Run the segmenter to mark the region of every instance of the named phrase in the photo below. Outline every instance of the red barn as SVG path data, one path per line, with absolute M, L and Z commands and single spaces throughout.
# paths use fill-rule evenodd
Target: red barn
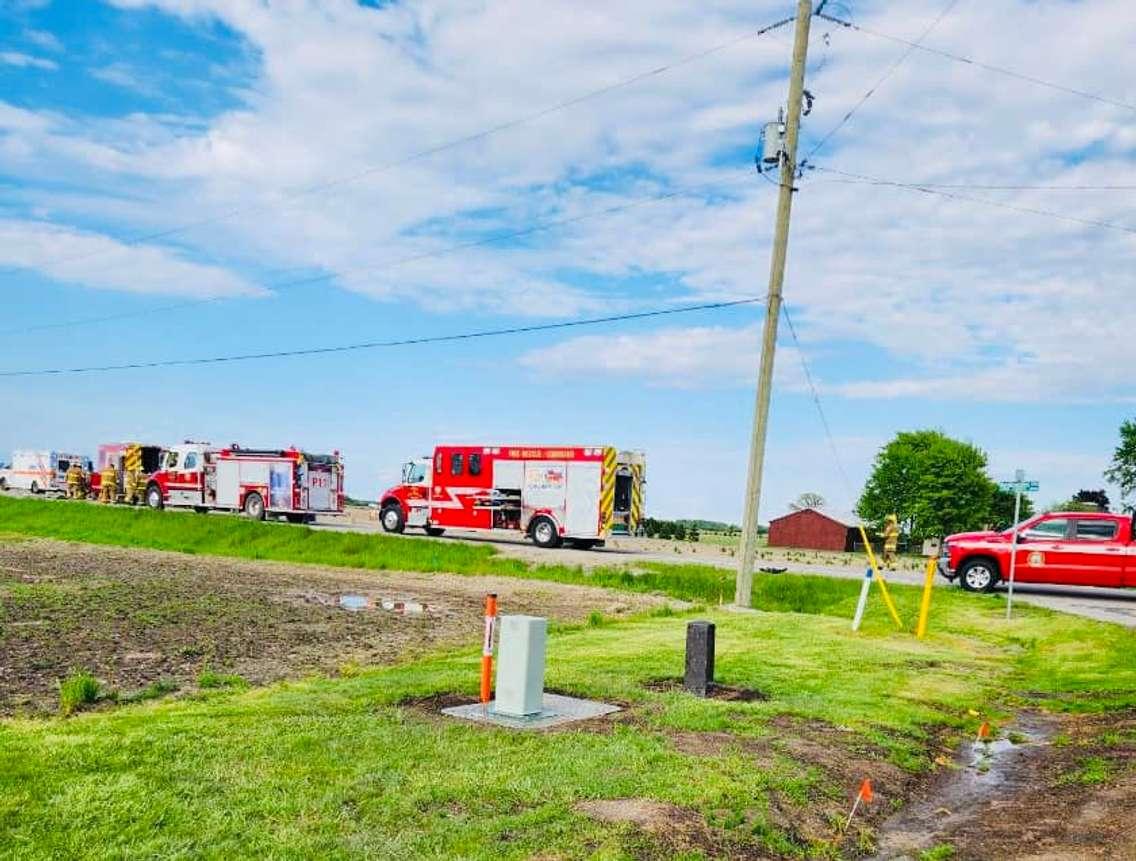
M 816 509 L 802 509 L 771 520 L 769 524 L 768 547 L 785 547 L 842 552 L 851 551 L 859 541 L 858 519 L 841 517 Z

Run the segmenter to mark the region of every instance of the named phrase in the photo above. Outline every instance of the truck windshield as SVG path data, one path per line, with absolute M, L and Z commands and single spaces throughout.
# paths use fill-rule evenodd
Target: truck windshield
M 406 464 L 403 471 L 405 484 L 415 484 L 424 483 L 426 476 L 426 470 L 424 465 L 412 462 Z

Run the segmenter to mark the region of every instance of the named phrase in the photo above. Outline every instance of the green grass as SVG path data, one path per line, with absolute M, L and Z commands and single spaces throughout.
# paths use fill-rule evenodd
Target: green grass
M 239 675 L 218 673 L 207 668 L 201 671 L 197 678 L 197 683 L 200 688 L 205 689 L 230 688 L 242 688 L 248 686 L 248 682 Z
M 1102 785 L 1112 780 L 1116 774 L 1116 767 L 1112 761 L 1100 756 L 1090 756 L 1082 759 L 1075 770 L 1063 775 L 1060 782 L 1065 783 L 1074 783 L 1086 786 Z
M 60 713 L 65 716 L 69 716 L 85 706 L 94 704 L 99 698 L 101 688 L 99 683 L 91 673 L 80 671 L 72 674 L 65 679 L 61 680 L 59 687 Z
M 790 812 L 817 805 L 842 809 L 850 787 L 787 752 L 747 753 L 745 743 L 773 743 L 783 731 L 770 722 L 785 714 L 849 728 L 849 738 L 878 745 L 892 761 L 907 769 L 929 769 L 936 729 L 971 737 L 977 721 L 967 709 L 996 714 L 1015 689 L 1094 699 L 1136 686 L 1136 668 L 1122 662 L 1130 643 L 1110 638 L 1111 627 L 1031 609 L 1006 625 L 998 600 L 980 600 L 944 605 L 935 634 L 923 642 L 893 631 L 883 612 L 872 612 L 860 634 L 852 634 L 846 619 L 820 615 L 709 611 L 718 628 L 718 681 L 763 691 L 767 701 L 714 701 L 646 689 L 647 681 L 681 675 L 686 616 L 659 616 L 558 630 L 549 641 L 547 685 L 556 690 L 623 703 L 635 714 L 608 732 L 510 733 L 447 720 L 405 704 L 407 699 L 476 691 L 479 659 L 475 649 L 378 670 L 354 668 L 347 678 L 314 679 L 253 689 L 213 688 L 187 698 L 144 703 L 67 719 L 0 721 L 0 857 L 200 856 L 525 858 L 540 853 L 569 858 L 657 857 L 663 850 L 639 833 L 594 822 L 573 810 L 578 800 L 643 796 L 697 810 L 738 849 L 833 856 L 836 843 L 788 835 L 770 814 L 774 797 Z M 739 741 L 717 753 L 695 756 L 675 748 L 675 733 L 729 733 Z M 1039 650 L 1061 669 L 1057 674 L 1034 669 Z

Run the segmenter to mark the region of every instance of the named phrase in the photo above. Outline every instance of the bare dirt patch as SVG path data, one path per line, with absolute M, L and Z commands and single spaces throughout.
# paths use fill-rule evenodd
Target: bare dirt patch
M 701 850 L 713 857 L 723 857 L 724 845 L 720 835 L 708 827 L 702 816 L 688 809 L 672 804 L 641 798 L 622 798 L 587 801 L 578 803 L 575 810 L 604 823 L 631 825 L 635 829 L 651 836 L 670 854 Z
M 498 592 L 501 611 L 542 615 L 560 621 L 582 622 L 593 609 L 616 618 L 664 603 L 664 598 L 511 578 L 365 571 L 34 540 L 0 543 L 0 713 L 35 712 L 55 709 L 58 680 L 75 669 L 88 669 L 109 688 L 129 693 L 160 679 L 190 686 L 203 668 L 235 673 L 256 684 L 311 672 L 334 673 L 344 664 L 375 665 L 457 644 L 480 642 L 484 593 Z

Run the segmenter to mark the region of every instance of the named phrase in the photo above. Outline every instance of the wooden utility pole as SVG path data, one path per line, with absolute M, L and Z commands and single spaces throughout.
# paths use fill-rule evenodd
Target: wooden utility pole
M 757 546 L 758 518 L 776 342 L 781 305 L 794 181 L 796 177 L 798 140 L 804 88 L 804 79 L 809 33 L 813 8 L 811 0 L 798 0 L 788 97 L 784 151 L 780 163 L 780 185 L 761 353 L 748 472 L 739 569 L 736 583 L 735 604 L 747 607 L 751 605 L 754 566 Z

